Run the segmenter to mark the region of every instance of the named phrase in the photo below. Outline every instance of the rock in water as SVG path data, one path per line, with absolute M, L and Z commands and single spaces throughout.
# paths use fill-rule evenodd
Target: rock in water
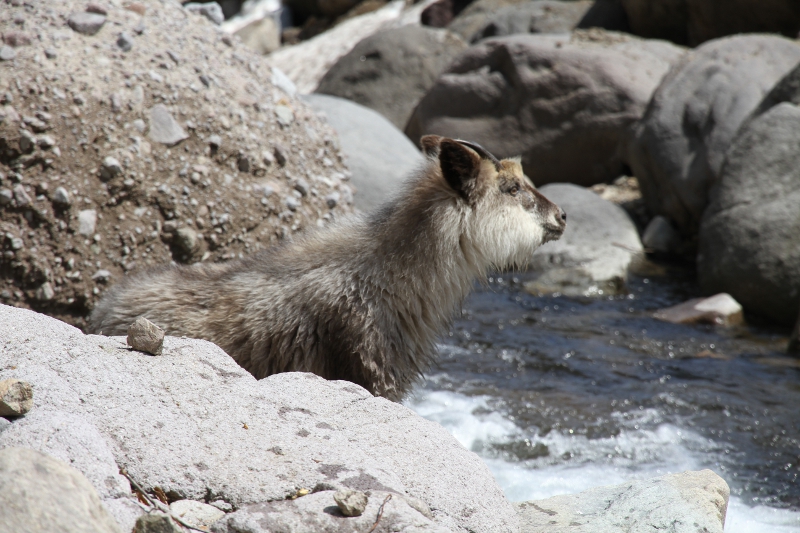
M 34 450 L 24 448 L 9 447 L 0 450 L 0 532 L 29 532 L 68 531 L 72 533 L 121 533 L 119 526 L 104 508 L 94 488 L 80 472 L 63 462 Z
M 527 291 L 536 294 L 558 293 L 575 296 L 586 296 L 615 294 L 625 289 L 629 266 L 644 253 L 636 227 L 623 208 L 602 198 L 590 190 L 572 184 L 550 184 L 541 188 L 542 194 L 562 207 L 568 216 L 567 228 L 560 240 L 546 244 L 533 253 L 529 269 L 542 274 L 535 280 L 524 284 Z
M 16 379 L 7 379 L 0 382 L 0 416 L 15 416 L 24 415 L 32 409 L 33 405 L 33 393 L 31 385 L 27 382 Z
M 163 330 L 145 318 L 140 316 L 128 329 L 127 342 L 132 348 L 149 353 L 153 355 L 161 355 L 165 336 Z
M 725 481 L 710 470 L 684 472 L 647 480 L 630 482 L 614 486 L 600 487 L 576 494 L 559 496 L 516 504 L 521 519 L 522 531 L 556 533 L 604 533 L 618 531 L 641 533 L 656 531 L 669 531 L 673 533 L 723 533 L 723 529 L 730 491 Z
M 334 493 L 333 498 L 343 515 L 350 517 L 360 516 L 366 508 L 369 500 L 366 494 L 360 491 L 352 490 L 341 490 Z
M 657 311 L 654 315 L 656 319 L 678 324 L 687 324 L 704 323 L 730 326 L 740 324 L 744 322 L 742 306 L 728 294 L 722 293 L 706 298 L 696 298 L 669 308 Z
M 761 315 L 786 326 L 793 326 L 800 304 L 800 198 L 800 153 L 797 149 L 799 137 L 797 125 L 800 121 L 800 107 L 789 102 L 782 102 L 743 127 L 728 152 L 722 171 L 719 185 L 712 193 L 711 201 L 702 219 L 698 241 L 697 272 L 701 288 L 707 293 L 728 292 L 750 312 Z

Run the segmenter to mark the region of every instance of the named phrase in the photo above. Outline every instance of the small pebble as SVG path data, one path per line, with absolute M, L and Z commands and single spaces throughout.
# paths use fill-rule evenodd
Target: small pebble
M 99 14 L 104 16 L 108 14 L 106 7 L 98 3 L 94 2 L 90 2 L 86 8 L 86 12 Z
M 161 355 L 163 350 L 164 331 L 144 317 L 139 317 L 128 329 L 127 344 L 136 350 L 146 352 L 155 355 Z
M 45 51 L 45 56 L 49 59 L 53 59 L 57 58 L 57 53 L 55 49 L 51 48 L 47 48 Z
M 16 52 L 11 46 L 3 45 L 0 49 L 0 61 L 9 61 L 13 60 L 16 56 Z
M 333 497 L 337 505 L 344 516 L 352 517 L 359 516 L 363 513 L 367 506 L 368 502 L 368 498 L 366 494 L 362 492 L 353 490 L 341 490 L 334 493 Z
M 71 202 L 70 196 L 67 190 L 63 187 L 57 187 L 54 192 L 52 200 L 55 204 L 62 206 L 70 206 Z
M 208 142 L 212 149 L 217 150 L 221 147 L 222 143 L 222 138 L 218 135 L 212 135 L 208 138 Z
M 33 393 L 31 385 L 24 381 L 17 379 L 7 379 L 0 382 L 0 416 L 19 416 L 25 414 L 31 410 L 33 406 Z
M 132 49 L 133 45 L 133 40 L 131 36 L 124 32 L 119 34 L 116 42 L 117 46 L 124 52 L 128 52 Z
M 78 13 L 73 13 L 68 19 L 68 25 L 75 31 L 82 34 L 91 36 L 99 32 L 106 20 L 106 17 L 102 14 L 86 12 L 82 12 Z

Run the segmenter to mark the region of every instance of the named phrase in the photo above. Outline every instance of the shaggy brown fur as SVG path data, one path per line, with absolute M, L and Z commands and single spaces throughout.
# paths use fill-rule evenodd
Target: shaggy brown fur
M 566 214 L 532 187 L 517 160 L 497 160 L 478 145 L 427 135 L 421 142 L 429 160 L 400 196 L 369 217 L 340 223 L 279 247 L 225 264 L 161 267 L 124 280 L 101 301 L 90 318 L 92 332 L 121 336 L 137 317 L 144 316 L 171 334 L 207 339 L 221 347 L 257 378 L 288 371 L 308 371 L 329 379 L 349 380 L 392 400 L 400 400 L 435 357 L 435 341 L 476 281 L 492 270 L 523 264 L 542 243 L 559 238 L 566 225 Z

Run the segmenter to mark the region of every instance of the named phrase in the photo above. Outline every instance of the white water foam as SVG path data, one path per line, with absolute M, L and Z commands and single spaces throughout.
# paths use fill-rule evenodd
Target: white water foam
M 443 425 L 465 447 L 481 455 L 510 501 L 524 501 L 583 491 L 597 486 L 618 484 L 629 480 L 652 477 L 689 470 L 708 468 L 715 470 L 714 461 L 721 449 L 715 442 L 690 431 L 665 423 L 657 424 L 654 429 L 634 429 L 629 417 L 619 434 L 613 437 L 590 440 L 583 436 L 553 431 L 544 436 L 524 435 L 512 421 L 489 409 L 488 397 L 471 397 L 451 392 L 421 390 L 407 400 L 406 405 L 422 416 Z M 800 533 L 800 513 L 763 506 L 750 507 L 739 498 L 732 496 L 729 503 L 725 529 L 726 533 Z M 488 444 L 515 442 L 526 438 L 535 443 L 546 445 L 549 451 L 547 456 L 520 462 L 511 462 L 484 452 Z M 642 412 L 639 422 L 659 420 L 658 414 L 653 410 Z

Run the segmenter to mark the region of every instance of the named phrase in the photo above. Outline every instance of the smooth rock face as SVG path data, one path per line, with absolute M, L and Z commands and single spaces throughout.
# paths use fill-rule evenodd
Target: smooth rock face
M 258 53 L 265 55 L 277 50 L 280 46 L 280 28 L 276 22 L 272 17 L 266 16 L 262 18 L 254 21 L 240 29 L 234 34 L 243 40 L 244 44 Z
M 135 321 L 128 329 L 126 341 L 128 345 L 137 350 L 149 353 L 153 355 L 161 355 L 165 336 L 163 330 L 144 317 L 138 317 Z
M 0 448 L 20 446 L 31 448 L 65 462 L 77 469 L 91 482 L 102 499 L 131 498 L 131 485 L 119 472 L 119 468 L 105 439 L 99 432 L 96 427 L 83 416 L 60 410 L 41 410 L 37 409 L 23 418 L 16 420 L 7 431 L 0 434 Z
M 31 449 L 11 447 L 0 450 L 0 531 L 68 531 L 72 533 L 121 533 L 120 528 L 103 507 L 94 488 L 79 471 L 61 461 Z
M 483 41 L 462 53 L 440 77 L 416 109 L 405 131 L 413 141 L 425 134 L 435 134 L 477 141 L 498 157 L 522 156 L 523 169 L 538 185 L 554 182 L 565 182 L 587 185 L 613 180 L 624 170 L 620 149 L 631 125 L 642 116 L 652 93 L 673 61 L 683 54 L 682 50 L 666 42 L 640 40 L 599 30 L 581 30 L 569 35 L 517 35 Z
M 272 533 L 278 531 L 285 533 L 338 533 L 344 531 L 363 533 L 369 532 L 376 521 L 380 506 L 385 503 L 382 515 L 376 530 L 406 533 L 452 533 L 463 530 L 446 528 L 428 519 L 410 505 L 401 494 L 372 489 L 369 501 L 362 515 L 355 517 L 348 517 L 341 514 L 337 506 L 333 504 L 333 491 L 322 491 L 290 501 L 279 501 L 250 505 L 228 515 L 210 528 L 213 533 L 238 533 L 244 531 L 251 533 Z
M 628 533 L 650 533 L 654 531 L 668 531 L 672 533 L 722 533 L 724 525 L 730 491 L 725 481 L 710 470 L 687 472 L 613 486 L 595 488 L 581 493 L 525 502 L 516 504 L 524 533 L 593 533 L 621 531 Z
M 555 0 L 532 0 L 518 4 L 502 7 L 488 17 L 485 23 L 474 33 L 466 38 L 469 42 L 474 43 L 486 38 L 529 33 L 567 33 L 572 31 L 578 24 L 592 5 L 592 0 L 565 1 Z
M 351 181 L 356 186 L 355 206 L 366 213 L 380 206 L 398 192 L 402 183 L 423 161 L 423 156 L 409 139 L 385 118 L 377 112 L 344 99 L 325 95 L 313 94 L 303 97 L 314 109 L 325 114 L 329 123 L 338 132 L 341 148 L 345 155 L 346 162 L 352 173 Z
M 19 416 L 24 414 L 31 410 L 33 406 L 33 392 L 29 383 L 16 379 L 0 380 L 0 416 Z
M 379 112 L 392 122 L 397 128 L 403 129 L 415 107 L 435 81 L 439 74 L 449 65 L 453 58 L 468 46 L 461 38 L 449 31 L 418 26 L 406 26 L 401 28 L 379 32 L 361 41 L 351 51 L 336 62 L 321 80 L 316 92 L 348 99 Z
M 592 295 L 613 294 L 625 288 L 629 266 L 643 251 L 636 227 L 622 207 L 601 198 L 595 193 L 581 187 L 569 184 L 551 184 L 541 188 L 540 192 L 567 212 L 567 227 L 561 238 L 557 241 L 546 243 L 533 254 L 529 269 L 543 274 L 538 278 L 525 284 L 526 290 L 535 293 L 550 293 L 557 292 L 569 295 Z
M 698 48 L 673 67 L 655 93 L 646 113 L 636 129 L 635 137 L 628 149 L 628 162 L 639 180 L 649 211 L 668 217 L 684 235 L 696 235 L 704 209 L 708 203 L 709 190 L 716 184 L 725 155 L 739 128 L 775 83 L 800 61 L 800 44 L 784 38 L 765 35 L 742 35 L 709 42 Z
M 721 293 L 707 298 L 697 298 L 656 312 L 653 316 L 658 319 L 677 324 L 692 324 L 701 323 L 723 325 L 735 325 L 744 322 L 742 306 L 728 294 Z
M 716 0 L 621 0 L 626 12 L 632 32 L 643 37 L 665 39 L 678 43 L 695 46 L 712 39 L 742 33 L 778 33 L 794 38 L 800 29 L 800 4 L 792 0 L 727 0 L 723 2 Z
M 800 153 L 798 149 L 798 125 L 800 121 L 800 107 L 786 101 L 772 108 L 743 127 L 728 153 L 717 188 L 712 193 L 711 201 L 700 226 L 697 263 L 698 279 L 703 290 L 709 293 L 728 292 L 749 311 L 791 327 L 796 319 L 800 303 L 800 218 L 797 213 L 800 202 Z
M 440 528 L 493 532 L 514 531 L 518 527 L 516 513 L 479 457 L 463 448 L 443 427 L 421 418 L 403 406 L 370 395 L 367 391 L 346 381 L 326 381 L 310 374 L 284 373 L 257 381 L 216 346 L 204 341 L 166 337 L 163 357 L 153 357 L 128 349 L 121 337 L 84 336 L 79 330 L 48 317 L 12 307 L 0 306 L 3 335 L 0 341 L 1 379 L 18 378 L 30 382 L 37 394 L 35 414 L 67 411 L 97 429 L 117 462 L 149 493 L 157 486 L 176 499 L 223 500 L 239 508 L 249 504 L 284 499 L 301 488 L 315 489 L 320 483 L 334 490 L 382 491 L 419 498 L 433 511 L 435 522 Z M 380 500 L 371 496 L 370 505 L 360 519 L 373 524 Z M 335 506 L 331 492 L 327 492 L 322 508 Z M 14 441 L 26 446 L 24 426 Z M 41 433 L 28 433 L 32 443 Z M 15 429 L 16 421 L 0 437 Z
M 168 146 L 172 146 L 187 138 L 188 135 L 173 117 L 167 107 L 161 104 L 157 104 L 150 110 L 150 130 L 148 135 L 150 139 Z

